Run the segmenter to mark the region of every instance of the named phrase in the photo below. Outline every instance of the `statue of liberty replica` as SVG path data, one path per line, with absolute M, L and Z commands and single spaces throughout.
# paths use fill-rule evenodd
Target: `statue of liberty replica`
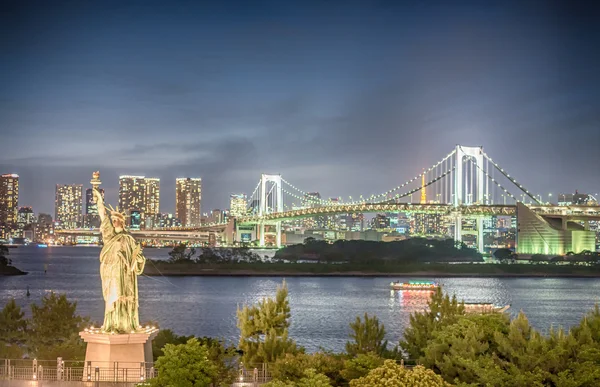
M 133 333 L 140 330 L 138 308 L 139 304 L 138 295 L 138 285 L 137 276 L 142 274 L 146 260 L 142 253 L 141 247 L 127 231 L 125 227 L 125 215 L 109 206 L 109 210 L 106 209 L 103 198 L 97 187 L 99 183 L 99 172 L 94 172 L 92 182 L 93 188 L 93 195 L 101 222 L 100 229 L 104 244 L 100 254 L 100 270 L 103 296 L 105 304 L 104 322 L 101 331 L 111 333 Z
M 105 309 L 102 328 L 93 327 L 87 328 L 78 334 L 87 343 L 83 381 L 116 381 L 137 382 L 153 375 L 152 341 L 159 331 L 156 327 L 141 327 L 139 323 L 138 305 L 139 306 L 137 277 L 142 274 L 146 260 L 142 253 L 141 247 L 125 228 L 125 215 L 109 206 L 109 210 L 105 207 L 104 200 L 98 188 L 100 184 L 99 172 L 94 172 L 91 182 L 93 195 L 101 222 L 100 230 L 104 244 L 100 253 L 100 272 Z M 102 368 L 101 372 L 93 371 Z M 127 372 L 121 368 L 128 368 Z

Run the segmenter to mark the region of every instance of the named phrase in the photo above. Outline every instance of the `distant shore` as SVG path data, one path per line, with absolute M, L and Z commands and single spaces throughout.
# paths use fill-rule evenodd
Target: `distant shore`
M 0 266 L 0 276 L 6 276 L 25 275 L 29 273 L 23 271 L 13 266 L 8 265 L 10 266 Z
M 245 264 L 219 264 L 205 265 L 189 263 L 176 264 L 159 262 L 161 263 L 147 265 L 143 273 L 149 276 L 219 276 L 260 277 L 275 276 L 298 277 L 571 277 L 600 278 L 600 268 L 595 267 L 577 266 L 514 264 L 415 264 L 402 267 L 371 267 L 357 268 L 353 265 L 311 264 L 279 264 L 275 263 Z

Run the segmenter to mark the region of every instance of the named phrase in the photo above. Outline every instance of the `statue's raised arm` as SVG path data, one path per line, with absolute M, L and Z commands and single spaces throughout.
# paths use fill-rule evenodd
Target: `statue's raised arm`
M 99 190 L 95 187 L 92 189 L 94 201 L 95 202 L 97 206 L 98 212 L 101 222 L 103 222 L 106 217 L 106 210 L 103 197 L 102 196 Z

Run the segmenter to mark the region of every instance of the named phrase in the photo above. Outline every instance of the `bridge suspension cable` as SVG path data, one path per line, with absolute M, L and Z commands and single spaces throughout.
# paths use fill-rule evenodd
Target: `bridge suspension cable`
M 534 201 L 539 204 L 543 203 L 539 200 L 524 187 L 513 178 L 507 173 L 495 162 L 484 152 L 482 152 L 483 156 L 504 176 L 520 190 Z
M 506 189 L 496 180 L 491 176 L 489 175 L 487 171 L 483 170 L 479 165 L 475 164 L 477 168 L 479 168 L 488 178 L 487 180 L 489 181 L 490 180 L 501 190 L 509 196 L 516 201 L 518 201 L 518 199 L 510 192 Z

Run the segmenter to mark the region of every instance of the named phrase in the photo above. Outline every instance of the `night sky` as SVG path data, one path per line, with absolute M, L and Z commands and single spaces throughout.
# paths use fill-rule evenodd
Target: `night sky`
M 227 207 L 230 192 L 252 192 L 261 173 L 278 173 L 302 190 L 320 191 L 323 197 L 379 193 L 400 184 L 449 153 L 455 145 L 482 145 L 489 155 L 533 193 L 600 192 L 600 19 L 598 10 L 574 1 L 477 1 L 437 2 L 417 1 L 214 1 L 48 1 L 4 0 L 0 6 L 0 173 L 18 173 L 21 178 L 20 205 L 33 205 L 36 212 L 53 212 L 55 183 L 89 185 L 92 171 L 100 170 L 108 201 L 116 205 L 119 174 L 135 174 L 161 178 L 161 212 L 175 212 L 175 177 L 203 177 L 203 211 Z

